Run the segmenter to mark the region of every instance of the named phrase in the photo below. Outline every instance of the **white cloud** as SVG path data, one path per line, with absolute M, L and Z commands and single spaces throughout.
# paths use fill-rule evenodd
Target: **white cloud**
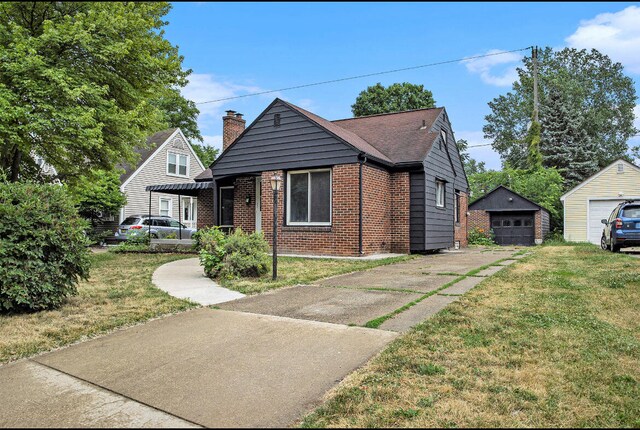
M 510 52 L 499 55 L 494 55 L 487 57 L 463 60 L 462 62 L 470 73 L 476 74 L 480 75 L 481 80 L 487 84 L 502 87 L 509 86 L 518 79 L 516 68 L 522 57 L 519 53 Z M 504 51 L 496 49 L 492 49 L 483 54 L 477 55 L 492 54 L 496 54 Z
M 315 105 L 314 101 L 311 99 L 305 98 L 299 100 L 295 102 L 296 105 L 306 110 L 312 111 Z
M 487 169 L 501 170 L 501 162 L 499 154 L 493 150 L 490 145 L 490 141 L 485 139 L 482 131 L 456 131 L 455 134 L 457 140 L 462 139 L 467 140 L 469 147 L 467 151 L 472 158 L 479 162 L 485 162 Z M 477 146 L 479 145 L 487 145 L 485 146 Z
M 590 49 L 594 48 L 606 54 L 615 61 L 622 63 L 629 72 L 640 74 L 640 7 L 630 6 L 616 13 L 603 13 L 598 15 L 593 19 L 581 21 L 577 30 L 565 40 L 570 47 L 581 49 Z

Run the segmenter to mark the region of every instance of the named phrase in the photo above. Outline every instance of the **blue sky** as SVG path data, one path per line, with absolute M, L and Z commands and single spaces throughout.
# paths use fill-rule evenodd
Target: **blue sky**
M 623 64 L 627 74 L 633 78 L 640 95 L 640 10 L 639 3 L 302 3 L 183 3 L 177 2 L 167 17 L 166 36 L 184 55 L 184 66 L 193 70 L 188 87 L 183 92 L 186 97 L 198 102 L 322 81 L 479 55 L 498 50 L 512 50 L 533 45 L 559 47 L 597 48 Z M 277 96 L 296 104 L 330 120 L 352 116 L 350 108 L 359 92 L 378 82 L 387 85 L 396 82 L 422 84 L 433 92 L 437 105 L 446 107 L 458 139 L 466 138 L 472 146 L 485 143 L 481 132 L 489 101 L 509 90 L 521 54 L 506 54 L 468 62 L 462 62 L 223 102 L 198 105 L 201 113 L 198 121 L 206 143 L 221 147 L 222 115 L 227 108 L 242 112 L 249 123 Z M 488 147 L 471 149 L 471 155 L 491 168 L 500 168 L 499 157 Z M 640 106 L 635 113 L 640 118 Z

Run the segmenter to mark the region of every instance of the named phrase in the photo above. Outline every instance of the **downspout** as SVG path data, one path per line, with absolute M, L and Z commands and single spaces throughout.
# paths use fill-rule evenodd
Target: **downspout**
M 366 155 L 362 152 L 358 154 L 359 168 L 359 254 L 363 256 L 363 193 L 363 185 L 362 180 L 363 164 L 366 163 L 367 159 Z

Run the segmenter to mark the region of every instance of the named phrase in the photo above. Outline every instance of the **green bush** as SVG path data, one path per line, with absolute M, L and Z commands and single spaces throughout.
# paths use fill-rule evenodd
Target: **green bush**
M 468 243 L 472 245 L 482 245 L 486 246 L 495 245 L 494 237 L 494 233 L 492 229 L 489 229 L 488 231 L 478 227 L 475 227 L 468 232 Z
M 0 311 L 20 311 L 49 309 L 59 306 L 67 296 L 75 294 L 78 280 L 87 278 L 89 271 L 88 240 L 84 230 L 88 227 L 86 222 L 79 217 L 72 200 L 63 186 L 47 184 L 0 182 Z
M 268 245 L 262 233 L 246 234 L 240 227 L 231 234 L 225 235 L 221 229 L 217 227 L 199 229 L 194 238 L 196 247 L 199 251 L 200 263 L 204 266 L 205 274 L 210 277 L 232 278 L 237 277 L 258 277 L 268 272 L 269 262 Z
M 199 252 L 199 256 L 200 262 L 204 267 L 205 274 L 209 277 L 217 277 L 222 268 L 223 260 L 225 253 L 225 249 L 226 237 L 219 227 L 206 227 L 199 230 L 191 236 L 194 241 L 194 246 Z
M 268 254 L 269 248 L 262 232 L 255 232 L 250 234 L 244 233 L 240 227 L 232 234 L 228 236 L 224 246 L 225 255 L 223 259 L 223 265 L 220 275 L 225 278 L 242 277 L 258 277 L 267 273 L 270 260 Z

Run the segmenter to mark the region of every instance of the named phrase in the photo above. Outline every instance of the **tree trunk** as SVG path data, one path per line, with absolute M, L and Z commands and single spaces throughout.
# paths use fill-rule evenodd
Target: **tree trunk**
M 16 147 L 12 160 L 11 171 L 10 181 L 13 182 L 17 182 L 19 174 L 20 169 L 20 165 L 22 154 L 22 152 Z

